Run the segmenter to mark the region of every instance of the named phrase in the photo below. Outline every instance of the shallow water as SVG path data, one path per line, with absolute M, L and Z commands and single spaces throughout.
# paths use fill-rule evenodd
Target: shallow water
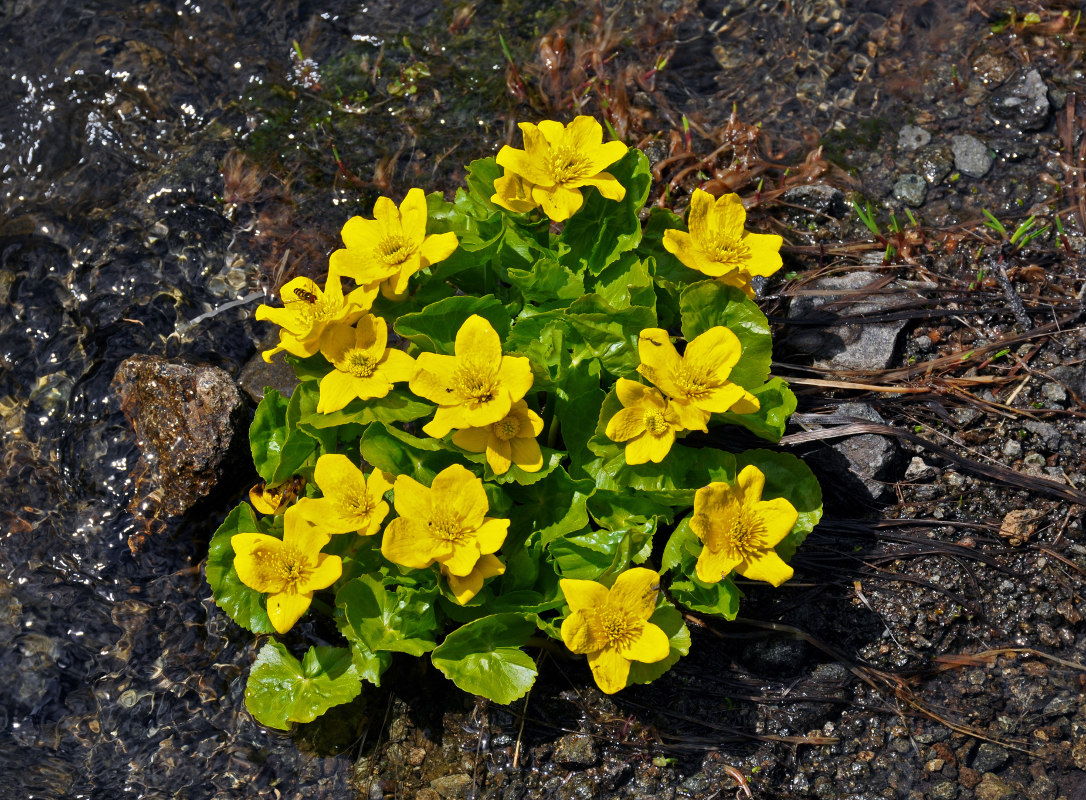
M 222 508 L 167 528 L 137 557 L 130 555 L 126 539 L 142 527 L 127 505 L 147 492 L 132 476 L 139 454 L 109 385 L 119 361 L 136 352 L 194 357 L 237 373 L 263 332 L 250 322 L 251 306 L 232 309 L 188 329 L 187 321 L 271 282 L 278 264 L 314 271 L 341 219 L 373 202 L 387 158 L 397 190 L 410 180 L 446 188 L 469 159 L 492 151 L 507 136 L 504 62 L 488 30 L 502 15 L 482 3 L 462 53 L 446 52 L 431 33 L 449 29 L 456 8 L 452 3 L 244 2 L 83 3 L 0 0 L 0 377 L 0 493 L 0 673 L 8 677 L 0 698 L 0 796 L 44 798 L 350 796 L 350 761 L 303 751 L 291 738 L 255 726 L 244 710 L 242 678 L 254 656 L 254 641 L 214 607 L 197 565 Z M 800 149 L 832 131 L 900 110 L 917 83 L 943 87 L 966 45 L 954 39 L 964 2 L 869 3 L 844 17 L 835 3 L 705 2 L 660 84 L 675 106 L 708 127 L 721 122 L 738 102 L 747 120 L 763 120 L 783 149 Z M 262 204 L 240 212 L 223 201 L 222 160 L 238 142 L 291 177 L 282 188 L 261 172 Z M 392 72 L 423 60 L 435 78 L 411 100 L 373 108 L 365 78 L 382 58 Z M 351 98 L 321 117 L 322 101 L 298 86 L 306 80 L 291 57 L 293 41 Z M 876 86 L 866 44 L 876 31 L 894 81 Z M 515 46 L 545 27 L 545 19 L 525 14 L 517 24 L 502 23 Z M 292 214 L 327 218 L 321 231 L 283 241 Z M 357 181 L 345 180 L 327 154 L 335 145 Z M 559 15 L 569 6 L 556 0 L 544 6 Z

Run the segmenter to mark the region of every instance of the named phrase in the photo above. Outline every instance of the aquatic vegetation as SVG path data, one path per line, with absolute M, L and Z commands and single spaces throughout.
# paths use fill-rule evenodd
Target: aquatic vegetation
M 731 575 L 780 584 L 792 575 L 788 560 L 821 516 L 821 491 L 806 464 L 789 454 L 760 449 L 734 454 L 684 437 L 736 424 L 771 443 L 779 440 L 796 400 L 782 379 L 770 375 L 772 340 L 767 320 L 751 297 L 750 278 L 779 268 L 780 237 L 747 232 L 737 198 L 695 198 L 690 228 L 668 211 L 640 217 L 653 181 L 645 155 L 616 141 L 604 142 L 600 124 L 583 116 L 570 123 L 523 124 L 525 147 L 471 163 L 466 184 L 452 200 L 411 188 L 398 208 L 388 197 L 378 201 L 372 221 L 355 217 L 343 228 L 346 247 L 332 254 L 327 286 L 290 282 L 283 288 L 284 309 L 261 308 L 257 316 L 282 326 L 279 347 L 301 381 L 288 398 L 268 388 L 249 432 L 254 463 L 265 484 L 232 512 L 211 541 L 207 575 L 219 607 L 254 634 L 293 630 L 321 645 L 299 661 L 280 642 L 266 644 L 249 676 L 246 705 L 262 723 L 282 729 L 356 697 L 362 680 L 377 683 L 396 655 L 425 656 L 459 688 L 506 704 L 527 692 L 536 677 L 536 661 L 524 651 L 545 636 L 586 657 L 595 682 L 607 693 L 656 679 L 690 649 L 680 607 L 732 619 L 742 596 Z M 342 639 L 330 648 L 303 617 L 310 608 L 336 625 Z M 693 270 L 684 255 L 710 270 Z

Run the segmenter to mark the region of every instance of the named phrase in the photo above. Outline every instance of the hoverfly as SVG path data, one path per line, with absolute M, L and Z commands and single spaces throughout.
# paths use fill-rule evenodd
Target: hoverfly
M 295 287 L 293 291 L 297 298 L 300 300 L 310 304 L 314 304 L 318 302 L 318 296 L 300 287 Z

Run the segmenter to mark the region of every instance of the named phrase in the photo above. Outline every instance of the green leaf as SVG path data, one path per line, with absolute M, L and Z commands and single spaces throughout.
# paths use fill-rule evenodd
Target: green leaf
M 642 240 L 637 250 L 638 255 L 644 259 L 652 258 L 655 267 L 653 274 L 657 283 L 678 293 L 687 285 L 705 280 L 706 275 L 686 266 L 663 246 L 663 234 L 670 229 L 686 231 L 682 218 L 667 209 L 653 208 L 645 224 Z
M 257 472 L 267 483 L 275 484 L 290 478 L 308 459 L 316 449 L 316 440 L 298 431 L 296 427 L 298 412 L 299 385 L 295 389 L 290 402 L 274 389 L 265 387 L 264 396 L 256 410 L 249 434 L 252 456 Z
M 569 579 L 592 580 L 616 576 L 628 568 L 632 560 L 631 537 L 627 531 L 596 530 L 573 536 L 568 536 L 551 542 L 547 550 L 561 577 Z
M 772 352 L 772 336 L 768 321 L 757 305 L 738 288 L 711 281 L 703 281 L 683 289 L 680 298 L 683 335 L 689 342 L 705 331 L 716 326 L 726 326 L 737 336 L 742 348 L 741 358 L 729 375 L 729 380 L 749 390 L 759 387 L 765 382 L 769 374 Z
M 439 440 L 430 438 L 422 439 L 389 426 L 382 422 L 374 422 L 367 427 L 358 444 L 362 457 L 373 466 L 395 475 L 407 475 L 429 485 L 438 472 L 458 461 L 456 454 Z
M 586 527 L 589 519 L 585 502 L 596 488 L 591 480 L 573 480 L 560 465 L 544 479 L 530 485 L 507 484 L 506 494 L 517 503 L 510 527 L 515 531 L 532 532 L 544 546 L 551 540 Z
M 382 651 L 402 652 L 418 656 L 430 651 L 436 646 L 437 620 L 433 605 L 436 590 L 420 591 L 401 586 L 391 591 L 385 588 L 382 583 L 368 576 L 362 576 L 346 584 L 336 594 L 336 605 L 343 610 L 347 625 L 342 630 L 348 639 L 360 641 L 371 654 Z
M 644 306 L 655 310 L 656 294 L 652 277 L 649 271 L 648 264 L 638 259 L 634 253 L 624 253 L 621 257 L 603 270 L 588 286 L 588 291 L 597 294 L 613 307 L 617 309 L 623 309 L 632 306 Z
M 537 673 L 534 661 L 520 649 L 536 630 L 535 623 L 519 614 L 505 613 L 488 616 L 471 622 L 452 632 L 431 654 L 432 661 L 440 671 L 463 691 L 484 696 L 495 702 L 507 704 L 521 697 L 531 688 Z
M 729 411 L 715 417 L 715 419 L 740 425 L 760 437 L 775 443 L 780 441 L 789 418 L 796 408 L 797 404 L 796 397 L 782 378 L 772 376 L 767 383 L 752 390 L 752 394 L 758 399 L 760 406 L 758 411 L 748 414 L 739 414 Z
M 627 188 L 625 196 L 621 201 L 608 200 L 596 191 L 584 188 L 580 190 L 585 199 L 581 208 L 566 222 L 559 239 L 559 250 L 569 249 L 561 259 L 575 271 L 587 269 L 596 275 L 627 251 L 637 247 L 641 239 L 641 225 L 638 213 L 643 208 L 651 182 L 651 174 L 648 160 L 640 150 L 631 148 L 625 156 L 606 170 Z
M 505 353 L 521 355 L 530 359 L 534 380 L 533 391 L 549 390 L 557 374 L 558 367 L 567 350 L 567 341 L 573 335 L 572 328 L 565 311 L 557 310 L 538 313 L 528 313 L 530 307 L 525 309 L 515 321 L 511 332 L 503 344 Z
M 817 479 L 804 462 L 791 454 L 760 449 L 744 451 L 737 456 L 737 471 L 751 463 L 765 473 L 765 484 L 762 499 L 767 500 L 777 497 L 784 497 L 795 507 L 799 515 L 797 522 L 787 537 L 775 547 L 776 552 L 786 561 L 790 560 L 796 549 L 820 520 L 822 513 L 822 492 Z
M 665 546 L 661 560 L 661 572 L 668 572 L 686 562 L 688 567 L 701 551 L 702 543 L 689 525 L 690 517 L 686 517 L 676 527 Z
M 434 406 L 401 388 L 395 388 L 385 397 L 364 400 L 358 399 L 353 400 L 342 410 L 330 413 L 321 413 L 315 412 L 304 415 L 299 419 L 299 426 L 303 431 L 307 428 L 322 429 L 352 424 L 365 425 L 375 421 L 388 422 L 397 422 L 412 421 L 428 415 L 434 410 Z
M 306 358 L 299 357 L 288 353 L 284 357 L 286 362 L 293 368 L 296 376 L 300 382 L 314 380 L 318 381 L 335 368 L 319 353 Z
M 509 330 L 509 315 L 501 301 L 491 295 L 480 297 L 464 295 L 447 298 L 431 304 L 419 312 L 406 314 L 397 318 L 393 327 L 398 334 L 411 341 L 423 351 L 453 356 L 456 333 L 471 315 L 478 315 L 488 320 L 501 338 L 505 338 Z
M 375 653 L 368 650 L 360 640 L 349 640 L 352 655 L 352 659 L 359 678 L 379 687 L 384 672 L 391 666 L 393 657 L 391 652 L 383 651 Z
M 679 611 L 664 600 L 650 618 L 650 622 L 660 627 L 669 637 L 670 650 L 668 656 L 661 661 L 652 663 L 632 662 L 627 685 L 648 683 L 660 677 L 666 672 L 683 656 L 688 655 L 690 644 L 690 634 Z
M 613 308 L 597 295 L 587 295 L 571 305 L 567 317 L 580 339 L 580 344 L 573 347 L 573 359 L 598 358 L 604 369 L 616 377 L 630 377 L 635 375 L 640 359 L 638 352 L 638 340 L 642 329 L 656 327 L 657 319 L 653 310 L 642 306 L 633 306 L 622 310 Z
M 555 259 L 541 259 L 534 264 L 530 270 L 508 269 L 508 281 L 520 291 L 525 300 L 543 309 L 568 306 L 571 302 L 585 294 L 583 271 L 573 272 Z
M 558 421 L 561 437 L 573 465 L 579 465 L 590 455 L 587 451 L 588 440 L 594 435 L 605 393 L 601 387 L 601 368 L 598 359 L 590 358 L 573 363 L 564 373 L 561 381 L 555 386 L 555 417 Z
M 245 692 L 246 707 L 258 722 L 269 727 L 288 730 L 291 722 L 311 722 L 330 708 L 353 700 L 361 692 L 361 682 L 350 651 L 346 648 L 326 647 L 310 647 L 302 663 L 292 656 L 284 645 L 271 639 L 261 649 L 251 669 Z
M 675 601 L 692 610 L 717 616 L 730 620 L 735 619 L 739 608 L 739 603 L 742 593 L 728 577 L 714 584 L 705 584 L 692 575 L 685 580 L 677 580 L 670 583 L 669 591 L 671 596 Z
M 241 582 L 234 565 L 235 553 L 231 544 L 231 537 L 239 533 L 269 533 L 256 519 L 252 507 L 244 501 L 233 509 L 211 538 L 205 570 L 205 576 L 212 590 L 216 604 L 239 625 L 254 633 L 269 633 L 275 631 L 266 612 L 266 596 Z

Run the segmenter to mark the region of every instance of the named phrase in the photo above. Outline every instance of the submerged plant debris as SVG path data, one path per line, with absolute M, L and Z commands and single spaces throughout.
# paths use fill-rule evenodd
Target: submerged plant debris
M 11 680 L 0 702 L 0 788 L 5 796 L 368 797 L 724 797 L 748 791 L 753 798 L 1076 798 L 1086 769 L 1083 490 L 1086 339 L 1082 333 L 1086 199 L 1082 20 L 1073 4 L 969 2 L 631 2 L 465 3 L 185 4 L 140 7 L 102 0 L 91 14 L 32 0 L 5 12 L 0 102 L 0 387 L 4 504 L 0 511 L 0 660 Z M 268 331 L 251 323 L 251 306 L 218 307 L 322 269 L 343 220 L 418 182 L 451 189 L 472 159 L 513 141 L 513 119 L 568 118 L 594 114 L 651 157 L 658 204 L 683 213 L 695 188 L 743 196 L 750 230 L 784 236 L 784 269 L 761 289 L 760 303 L 783 340 L 773 359 L 800 396 L 794 451 L 822 457 L 828 516 L 792 561 L 797 575 L 779 591 L 744 583 L 744 619 L 725 625 L 690 616 L 692 652 L 661 681 L 612 698 L 599 695 L 583 662 L 546 657 L 529 698 L 506 707 L 451 696 L 441 674 L 405 664 L 387 684 L 286 737 L 258 726 L 243 710 L 244 675 L 258 648 L 214 606 L 199 570 L 208 537 L 228 505 L 174 523 L 133 558 L 125 541 L 142 527 L 128 512 L 138 451 L 109 382 L 127 355 L 189 356 L 238 374 Z M 846 341 L 841 332 L 878 329 L 886 335 Z

